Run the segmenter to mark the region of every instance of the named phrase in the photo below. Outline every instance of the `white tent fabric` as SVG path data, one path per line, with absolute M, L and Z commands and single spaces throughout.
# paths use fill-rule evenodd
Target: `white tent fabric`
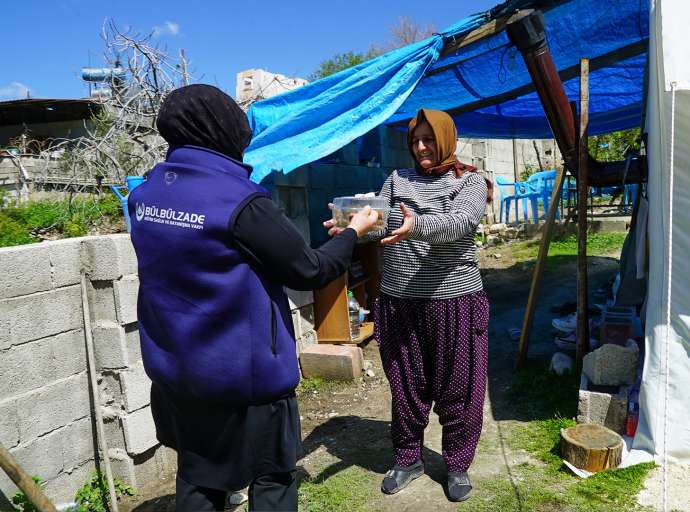
M 646 311 L 646 356 L 640 399 L 640 422 L 633 445 L 634 451 L 646 452 L 660 462 L 690 463 L 690 257 L 690 106 L 690 69 L 688 31 L 690 24 L 690 3 L 686 0 L 651 0 L 649 88 L 647 116 L 649 170 L 648 198 L 650 206 L 649 223 L 649 281 Z

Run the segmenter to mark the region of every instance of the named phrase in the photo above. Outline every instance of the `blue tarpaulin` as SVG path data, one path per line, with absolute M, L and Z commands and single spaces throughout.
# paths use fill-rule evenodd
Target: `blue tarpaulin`
M 544 10 L 548 44 L 570 100 L 576 100 L 579 95 L 579 60 L 584 57 L 591 59 L 590 88 L 590 133 L 595 134 L 639 126 L 642 104 L 644 72 L 649 31 L 647 0 L 609 0 L 602 2 L 587 0 L 511 0 L 487 12 L 470 16 L 426 40 L 406 46 L 293 91 L 252 104 L 248 113 L 254 136 L 244 160 L 254 167 L 253 180 L 260 181 L 273 171 L 287 172 L 332 153 L 380 124 L 404 123 L 421 107 L 445 110 L 455 117 L 460 136 L 490 138 L 548 138 L 552 135 L 521 55 L 502 31 L 446 54 L 442 51 L 459 38 L 493 19 L 505 17 L 522 8 L 540 8 Z

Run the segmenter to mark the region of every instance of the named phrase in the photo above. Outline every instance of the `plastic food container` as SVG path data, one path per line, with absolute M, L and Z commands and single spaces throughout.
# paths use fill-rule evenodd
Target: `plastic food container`
M 360 210 L 368 205 L 379 213 L 379 217 L 374 229 L 377 230 L 382 230 L 386 228 L 389 212 L 389 203 L 385 198 L 381 198 L 377 196 L 364 196 L 362 197 L 348 196 L 338 197 L 333 200 L 333 218 L 335 222 L 335 226 L 344 228 L 348 226 L 352 217 Z

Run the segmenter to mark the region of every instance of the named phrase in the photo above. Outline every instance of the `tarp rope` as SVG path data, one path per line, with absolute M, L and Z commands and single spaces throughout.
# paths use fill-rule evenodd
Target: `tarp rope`
M 671 86 L 671 120 L 669 178 L 668 225 L 668 253 L 667 266 L 668 264 L 666 298 L 667 302 L 666 321 L 665 364 L 664 425 L 662 465 L 662 483 L 663 493 L 662 502 L 664 512 L 668 512 L 668 472 L 667 449 L 668 427 L 669 364 L 670 358 L 670 347 L 672 280 L 673 244 L 673 202 L 674 168 L 675 126 L 675 105 L 676 83 L 672 81 Z

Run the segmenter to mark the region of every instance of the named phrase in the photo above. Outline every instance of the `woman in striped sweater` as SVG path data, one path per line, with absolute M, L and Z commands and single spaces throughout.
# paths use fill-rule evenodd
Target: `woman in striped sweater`
M 422 454 L 423 436 L 433 402 L 442 426 L 442 452 L 448 471 L 446 494 L 450 501 L 461 501 L 469 497 L 471 486 L 467 473 L 475 452 L 482 426 L 487 367 L 487 331 L 489 306 L 478 267 L 474 239 L 477 226 L 484 214 L 490 189 L 475 168 L 460 163 L 455 156 L 457 132 L 451 117 L 442 111 L 422 109 L 409 124 L 408 145 L 416 163 L 415 168 L 394 171 L 383 185 L 380 195 L 390 200 L 391 210 L 386 233 L 377 234 L 385 246 L 381 293 L 375 308 L 375 333 L 392 396 L 392 438 L 394 450 L 394 465 L 384 478 L 381 488 L 384 493 L 394 494 L 425 472 Z M 337 231 L 327 222 L 331 235 Z

